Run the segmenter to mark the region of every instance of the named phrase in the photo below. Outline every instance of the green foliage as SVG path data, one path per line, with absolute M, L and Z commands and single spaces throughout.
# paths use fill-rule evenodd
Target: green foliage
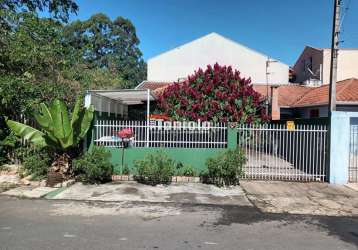
M 47 11 L 53 15 L 56 18 L 63 21 L 67 21 L 70 13 L 76 13 L 78 10 L 78 5 L 72 0 L 2 0 L 0 3 L 0 10 L 7 10 L 11 13 L 15 13 L 19 11 L 33 12 L 38 11 L 44 12 Z M 6 20 L 0 19 L 1 22 L 5 22 Z
M 197 172 L 196 171 L 193 167 L 192 165 L 184 165 L 181 163 L 177 164 L 177 166 L 176 175 L 181 176 L 186 176 L 193 177 L 197 176 Z
M 107 16 L 101 13 L 91 16 L 88 20 L 82 21 L 76 21 L 65 27 L 64 32 L 64 41 L 81 54 L 82 62 L 90 68 L 105 68 L 118 75 L 124 84 L 121 88 L 129 88 L 134 86 L 146 78 L 146 65 L 142 58 L 142 54 L 138 47 L 139 43 L 135 28 L 131 21 L 122 17 L 118 17 L 113 21 Z
M 103 183 L 111 181 L 111 177 L 113 172 L 113 167 L 110 161 L 111 153 L 101 147 L 94 147 L 92 151 L 88 152 L 81 157 L 73 161 L 73 168 L 75 175 L 79 177 L 82 182 L 92 184 Z
M 61 100 L 56 100 L 48 107 L 42 103 L 39 108 L 39 112 L 35 114 L 35 119 L 40 127 L 40 131 L 30 126 L 17 122 L 8 119 L 6 122 L 8 126 L 16 135 L 25 139 L 29 142 L 41 148 L 45 147 L 49 147 L 56 150 L 65 151 L 70 148 L 78 145 L 79 141 L 84 138 L 92 122 L 94 110 L 93 111 L 93 106 L 86 108 L 81 107 L 81 99 L 78 99 L 72 114 L 72 118 L 70 119 L 66 105 Z
M 22 150 L 22 152 L 19 152 L 21 155 L 22 164 L 24 173 L 26 175 L 32 175 L 32 180 L 40 180 L 46 178 L 48 170 L 51 165 L 52 159 L 50 156 L 49 152 L 45 150 L 32 149 L 28 149 L 26 150 Z
M 168 86 L 159 97 L 159 106 L 162 111 L 171 118 L 175 120 L 207 121 L 220 122 L 258 123 L 268 118 L 265 111 L 260 94 L 254 90 L 250 79 L 242 78 L 239 71 L 233 70 L 231 66 L 220 66 L 217 62 L 213 67 L 209 64 L 205 70 L 199 69 L 193 75 L 189 75 L 186 80 L 176 82 Z
M 122 175 L 129 175 L 130 174 L 130 170 L 127 164 L 125 164 L 122 170 Z
M 206 165 L 208 169 L 208 173 L 202 174 L 209 179 L 207 181 L 218 186 L 235 185 L 239 184 L 239 178 L 243 173 L 243 166 L 246 161 L 244 154 L 241 149 L 237 149 L 233 150 L 230 149 L 214 157 L 207 159 Z
M 175 172 L 176 166 L 176 162 L 170 158 L 168 155 L 161 151 L 157 151 L 156 153 L 146 155 L 145 159 L 141 160 L 136 160 L 134 163 L 134 167 L 136 171 L 135 179 L 139 182 L 152 185 L 161 184 L 168 184 L 170 183 Z

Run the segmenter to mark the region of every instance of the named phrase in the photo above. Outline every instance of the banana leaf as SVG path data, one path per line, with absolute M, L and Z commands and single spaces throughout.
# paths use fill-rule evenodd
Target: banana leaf
M 39 147 L 40 148 L 47 146 L 44 133 L 36 129 L 24 124 L 15 121 L 9 120 L 7 120 L 6 123 L 9 128 L 18 136 Z

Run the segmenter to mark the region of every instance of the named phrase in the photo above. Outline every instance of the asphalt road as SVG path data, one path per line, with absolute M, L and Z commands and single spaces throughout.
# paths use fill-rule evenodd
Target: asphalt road
M 203 206 L 172 204 L 132 203 L 111 203 L 35 200 L 18 199 L 0 196 L 0 249 L 87 249 L 166 249 L 272 249 L 276 250 L 285 249 L 358 249 L 358 218 L 305 216 L 281 214 L 264 214 L 251 207 L 223 206 Z

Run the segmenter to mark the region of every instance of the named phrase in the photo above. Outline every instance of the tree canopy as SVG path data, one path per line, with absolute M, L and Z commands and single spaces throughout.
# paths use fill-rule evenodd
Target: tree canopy
M 139 48 L 139 42 L 134 25 L 128 19 L 121 17 L 112 20 L 105 15 L 100 13 L 94 15 L 87 20 L 68 23 L 69 15 L 77 12 L 78 7 L 74 0 L 0 0 L 0 140 L 0 161 L 6 154 L 2 145 L 9 132 L 4 122 L 6 117 L 10 119 L 16 119 L 21 114 L 30 117 L 38 103 L 49 103 L 54 99 L 62 100 L 70 107 L 74 107 L 77 96 L 83 94 L 85 89 L 132 88 L 146 78 L 146 65 L 142 58 L 142 54 Z M 39 17 L 38 12 L 45 12 L 50 13 L 51 18 Z
M 7 11 L 11 14 L 12 13 L 22 12 L 26 11 L 31 12 L 41 11 L 39 12 L 47 11 L 52 14 L 53 14 L 54 18 L 64 21 L 67 21 L 70 13 L 76 13 L 78 10 L 78 5 L 72 0 L 0 0 L 0 9 Z M 1 19 L 6 21 L 5 16 L 1 16 Z
M 99 13 L 91 17 L 85 21 L 76 21 L 65 27 L 64 32 L 64 36 L 65 42 L 81 53 L 81 56 L 85 64 L 92 68 L 106 68 L 111 72 L 119 75 L 125 83 L 125 87 L 132 87 L 146 78 L 146 66 L 142 58 L 142 54 L 138 46 L 139 40 L 136 34 L 136 30 L 131 21 L 122 17 L 118 17 L 112 21 L 106 15 Z
M 175 120 L 187 120 L 194 121 L 199 120 L 203 121 L 226 122 L 255 123 L 266 119 L 265 112 L 260 94 L 253 89 L 250 79 L 241 78 L 240 72 L 229 67 L 220 65 L 216 63 L 212 68 L 209 64 L 204 72 L 201 68 L 184 81 L 174 83 L 166 88 L 160 96 L 159 100 L 159 105 L 163 112 Z

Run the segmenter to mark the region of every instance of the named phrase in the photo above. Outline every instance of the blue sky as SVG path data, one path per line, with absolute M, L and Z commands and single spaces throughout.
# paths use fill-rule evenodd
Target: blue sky
M 175 47 L 212 32 L 216 32 L 251 48 L 291 65 L 295 63 L 298 56 L 306 45 L 317 47 L 330 47 L 332 23 L 333 0 L 220 0 L 119 0 L 77 0 L 80 9 L 77 16 L 72 16 L 71 20 L 88 18 L 95 13 L 101 12 L 113 19 L 119 15 L 130 19 L 136 27 L 138 36 L 141 42 L 140 46 L 145 60 Z M 349 4 L 350 9 L 345 16 L 343 26 L 342 47 L 358 47 L 358 29 L 353 25 L 358 23 L 358 0 L 343 0 L 344 6 Z

